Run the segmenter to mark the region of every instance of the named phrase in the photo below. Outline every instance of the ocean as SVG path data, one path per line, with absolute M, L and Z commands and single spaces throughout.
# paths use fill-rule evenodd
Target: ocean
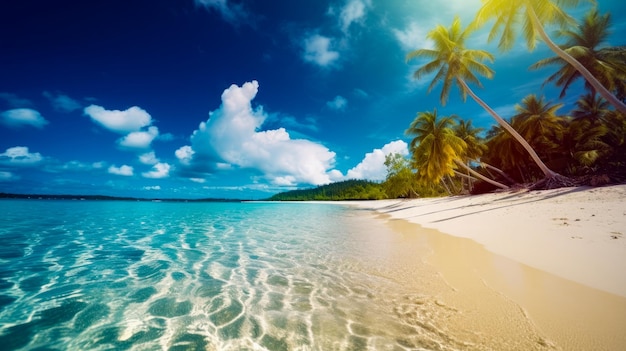
M 46 200 L 0 200 L 0 350 L 382 350 L 455 349 L 455 341 L 438 329 L 434 320 L 447 309 L 434 299 L 420 294 L 414 271 L 424 266 L 414 249 L 415 240 L 408 244 L 402 234 L 395 233 L 371 213 L 342 205 L 305 203 L 199 203 Z

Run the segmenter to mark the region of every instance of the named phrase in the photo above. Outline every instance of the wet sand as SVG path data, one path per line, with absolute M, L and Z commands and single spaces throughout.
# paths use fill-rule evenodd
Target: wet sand
M 626 280 L 623 229 L 626 216 L 626 186 L 590 189 L 568 189 L 544 192 L 495 194 L 471 197 L 357 203 L 359 207 L 377 211 L 373 215 L 388 225 L 397 236 L 395 245 L 407 247 L 394 249 L 397 271 L 388 274 L 404 280 L 406 286 L 434 299 L 435 309 L 423 309 L 424 301 L 417 299 L 406 304 L 406 321 L 428 324 L 428 311 L 438 311 L 431 319 L 434 328 L 446 334 L 458 349 L 485 350 L 618 350 L 626 348 Z M 430 228 L 425 229 L 422 225 L 452 229 L 450 235 Z
M 447 306 L 454 311 L 445 321 L 445 327 L 460 339 L 472 342 L 467 345 L 467 349 L 509 350 L 621 350 L 626 344 L 626 298 L 583 285 L 528 266 L 490 252 L 472 240 L 452 236 L 400 220 L 387 219 L 388 223 L 394 231 L 415 236 L 426 243 L 432 252 L 426 256 L 425 262 L 433 267 L 445 283 L 443 287 L 436 284 L 418 284 L 425 294 L 436 296 L 440 305 Z M 421 281 L 429 277 L 413 277 L 414 282 Z M 439 278 L 430 276 L 431 280 Z

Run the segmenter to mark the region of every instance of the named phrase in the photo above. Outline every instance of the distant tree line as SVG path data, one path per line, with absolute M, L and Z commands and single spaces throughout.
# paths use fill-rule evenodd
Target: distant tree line
M 268 199 L 271 201 L 330 201 L 353 200 L 378 200 L 388 198 L 384 190 L 382 184 L 365 180 L 348 180 L 308 189 L 293 190 L 277 194 Z

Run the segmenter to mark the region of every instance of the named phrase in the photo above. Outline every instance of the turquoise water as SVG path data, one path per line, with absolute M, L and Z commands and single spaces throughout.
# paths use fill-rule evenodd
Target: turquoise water
M 432 327 L 408 321 L 406 306 L 417 294 L 406 290 L 404 282 L 385 274 L 385 265 L 396 253 L 386 227 L 366 213 L 345 206 L 324 204 L 240 203 L 172 203 L 96 201 L 0 200 L 0 350 L 247 350 L 406 350 L 441 344 L 447 337 Z M 421 320 L 415 314 L 410 320 Z

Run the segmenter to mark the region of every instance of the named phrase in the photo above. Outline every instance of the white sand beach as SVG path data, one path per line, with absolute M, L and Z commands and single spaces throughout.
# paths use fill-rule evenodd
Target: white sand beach
M 538 191 L 505 192 L 488 194 L 407 200 L 388 200 L 368 202 L 355 202 L 358 206 L 386 214 L 395 219 L 401 219 L 454 236 L 472 239 L 494 253 L 572 281 L 611 293 L 626 297 L 626 184 L 595 188 L 583 187 Z
M 482 335 L 510 335 L 509 340 L 520 341 L 520 347 L 536 349 L 583 350 L 620 350 L 626 344 L 626 260 L 626 184 L 596 188 L 583 187 L 538 191 L 525 191 L 426 199 L 349 202 L 363 209 L 373 210 L 397 232 L 418 236 L 432 251 L 425 261 L 431 264 L 448 285 L 447 289 L 436 289 L 430 292 L 440 297 L 442 302 L 460 311 L 457 318 L 447 320 L 451 329 L 469 328 Z M 513 322 L 520 311 L 541 335 L 522 347 L 524 337 L 512 334 L 520 322 Z M 422 286 L 427 277 L 415 277 L 414 281 Z M 507 344 L 506 349 L 518 349 Z

